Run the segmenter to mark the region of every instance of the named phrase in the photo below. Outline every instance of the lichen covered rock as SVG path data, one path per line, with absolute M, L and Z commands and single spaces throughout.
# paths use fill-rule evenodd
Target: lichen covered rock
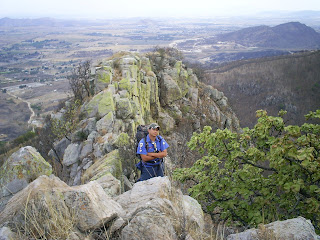
M 102 117 L 109 113 L 110 112 L 115 110 L 115 107 L 113 99 L 113 95 L 111 91 L 107 89 L 103 91 L 94 96 L 89 103 L 84 106 L 85 110 L 90 118 L 91 117 L 97 116 Z
M 122 175 L 122 166 L 121 159 L 119 155 L 119 151 L 118 149 L 111 152 L 99 159 L 91 166 L 87 169 L 82 177 L 82 183 L 86 182 L 96 180 L 105 175 L 111 174 L 112 175 L 116 178 L 120 180 Z
M 27 186 L 31 182 L 38 177 L 42 175 L 48 175 L 52 174 L 52 168 L 50 164 L 38 153 L 36 149 L 30 146 L 25 147 L 21 148 L 16 152 L 14 153 L 5 161 L 0 170 L 0 210 L 3 208 L 9 197 L 18 192 Z

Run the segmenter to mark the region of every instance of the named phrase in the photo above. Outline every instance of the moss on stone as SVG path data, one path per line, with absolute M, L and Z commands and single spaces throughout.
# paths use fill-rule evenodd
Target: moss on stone
M 126 90 L 130 93 L 131 88 L 130 85 L 130 80 L 127 78 L 123 78 L 119 83 L 119 89 L 122 90 Z
M 87 113 L 90 115 L 91 115 L 93 111 L 97 110 L 98 113 L 100 117 L 101 117 L 112 111 L 116 110 L 115 109 L 113 98 L 113 95 L 111 91 L 106 90 L 98 94 L 87 104 L 86 109 Z
M 1 192 L 8 190 L 4 189 L 1 190 L 2 186 L 6 186 L 9 183 L 15 179 L 25 179 L 28 183 L 34 180 L 38 177 L 42 175 L 46 175 L 48 176 L 52 174 L 52 168 L 50 164 L 32 147 L 28 146 L 20 149 L 16 152 L 11 155 L 3 165 L 0 170 L 0 188 Z
M 182 70 L 181 68 L 180 76 L 186 79 L 187 81 L 189 77 L 188 71 L 187 73 L 187 70 L 183 69 Z
M 111 152 L 98 160 L 91 166 L 87 169 L 82 178 L 82 182 L 84 182 L 96 180 L 105 175 L 111 174 L 112 175 L 116 178 L 121 181 L 122 179 L 122 162 L 119 154 L 119 150 L 117 149 Z
M 111 73 L 104 72 L 100 72 L 102 73 L 99 73 L 98 77 L 98 81 L 109 84 L 110 82 L 111 84 Z
M 103 66 L 103 69 L 106 71 L 112 72 L 112 67 L 110 66 Z
M 116 105 L 116 114 L 117 118 L 122 119 L 126 119 L 132 117 L 133 112 L 132 109 L 131 103 L 128 98 L 121 98 L 117 100 Z
M 130 69 L 130 76 L 135 79 L 139 78 L 138 77 L 138 70 L 139 70 L 137 65 L 131 65 L 129 69 Z
M 150 100 L 151 86 L 150 81 L 147 81 L 146 84 L 141 84 L 141 89 L 139 96 L 139 101 L 141 108 L 141 113 L 144 119 L 146 119 L 146 121 L 149 121 L 150 117 Z
M 180 75 L 180 73 L 182 66 L 182 62 L 181 61 L 177 61 L 174 66 L 174 67 L 177 71 L 178 75 Z
M 129 141 L 130 139 L 128 134 L 126 133 L 121 133 L 117 138 L 115 141 L 115 143 L 114 143 L 117 148 L 118 148 L 122 147 L 127 146 L 129 145 Z

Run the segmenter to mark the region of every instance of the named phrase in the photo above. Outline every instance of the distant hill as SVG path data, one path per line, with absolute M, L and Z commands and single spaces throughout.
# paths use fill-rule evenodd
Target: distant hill
M 0 21 L 0 27 L 34 27 L 38 26 L 53 27 L 63 27 L 78 26 L 82 26 L 99 25 L 105 24 L 108 22 L 106 21 L 100 20 L 102 21 L 88 20 L 68 20 L 60 19 L 48 18 L 24 19 L 14 19 L 6 17 L 7 18 L 1 18 Z
M 51 18 L 47 18 L 29 19 L 13 19 L 9 18 L 5 17 L 7 18 L 1 18 L 0 21 L 0 26 L 7 27 L 17 27 L 36 26 L 41 26 L 39 25 L 48 26 L 53 26 L 56 24 L 56 20 L 55 20 Z
M 276 116 L 279 110 L 282 109 L 289 111 L 286 117 L 290 124 L 301 124 L 305 121 L 304 115 L 313 110 L 320 109 L 320 51 L 313 51 L 269 58 L 254 59 L 239 61 L 227 64 L 223 67 L 209 71 L 210 84 L 223 92 L 228 99 L 233 109 L 239 118 L 241 127 L 252 127 L 256 122 L 255 111 L 259 109 L 263 109 L 267 110 L 269 114 Z
M 316 49 L 320 48 L 320 33 L 316 32 L 313 28 L 307 26 L 299 22 L 289 22 L 272 27 L 266 26 L 259 26 L 246 28 L 233 32 L 219 35 L 216 39 L 218 41 L 233 41 L 239 44 L 250 47 L 276 48 L 281 49 Z

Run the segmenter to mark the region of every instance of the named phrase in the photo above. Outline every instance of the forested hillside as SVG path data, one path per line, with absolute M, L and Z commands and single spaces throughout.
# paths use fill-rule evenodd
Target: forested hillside
M 263 109 L 267 110 L 269 114 L 274 115 L 281 109 L 288 111 L 286 118 L 291 124 L 301 124 L 304 120 L 304 115 L 310 111 L 319 108 L 320 98 L 320 51 L 298 53 L 287 56 L 233 62 L 223 67 L 213 70 L 208 71 L 209 75 L 209 82 L 227 96 L 232 107 L 240 120 L 240 124 L 243 128 L 247 126 L 252 127 L 256 121 L 255 112 L 259 109 Z

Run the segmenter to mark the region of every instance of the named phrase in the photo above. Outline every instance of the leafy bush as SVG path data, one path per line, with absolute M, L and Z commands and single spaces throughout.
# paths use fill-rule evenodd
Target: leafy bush
M 194 133 L 188 145 L 193 150 L 197 150 L 204 156 L 195 162 L 191 168 L 185 168 L 177 169 L 174 173 L 174 177 L 182 181 L 192 180 L 194 184 L 190 189 L 191 195 L 206 205 L 208 211 L 212 216 L 220 209 L 220 217 L 234 221 L 246 226 L 256 226 L 260 223 L 286 219 L 291 217 L 302 216 L 311 220 L 315 226 L 316 230 L 320 230 L 320 217 L 319 213 L 320 201 L 320 124 L 305 123 L 301 126 L 285 125 L 282 117 L 287 112 L 281 111 L 278 117 L 268 116 L 266 112 L 261 110 L 257 112 L 258 121 L 253 129 L 244 128 L 241 133 L 234 133 L 227 129 L 211 132 L 211 127 L 205 127 L 201 133 Z M 320 118 L 320 110 L 307 114 L 306 118 Z

